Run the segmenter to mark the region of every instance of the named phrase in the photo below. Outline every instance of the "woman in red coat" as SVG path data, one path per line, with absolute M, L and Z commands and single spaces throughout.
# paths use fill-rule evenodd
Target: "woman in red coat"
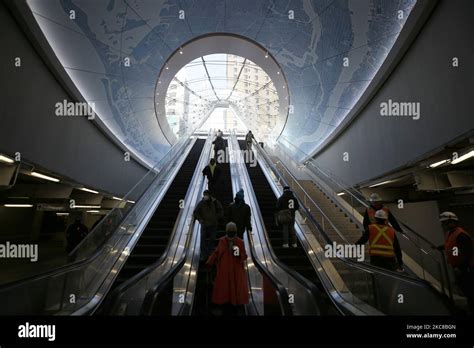
M 226 226 L 226 236 L 220 239 L 217 247 L 206 263 L 210 267 L 217 263 L 217 273 L 214 285 L 212 297 L 212 303 L 219 305 L 232 305 L 237 313 L 239 307 L 249 303 L 249 298 L 248 279 L 244 266 L 247 256 L 243 240 L 237 237 L 237 227 L 235 223 L 229 222 Z

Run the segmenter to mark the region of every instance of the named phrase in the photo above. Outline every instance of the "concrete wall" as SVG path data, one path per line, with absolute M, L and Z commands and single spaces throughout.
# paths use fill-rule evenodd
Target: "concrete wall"
M 416 231 L 420 232 L 422 235 L 436 245 L 442 245 L 444 242 L 444 233 L 440 223 L 439 222 L 439 215 L 440 213 L 437 201 L 424 201 L 426 202 L 405 203 L 403 209 L 399 209 L 396 204 L 389 204 L 387 205 L 397 218 L 405 223 Z
M 55 104 L 65 99 L 71 101 L 65 90 L 48 69 L 2 2 L 0 0 L 0 40 L 2 48 L 0 56 L 0 152 L 11 155 L 17 151 L 21 153 L 23 159 L 70 178 L 85 185 L 104 190 L 117 195 L 124 195 L 146 172 L 145 168 L 133 160 L 125 162 L 122 150 L 108 139 L 92 122 L 82 117 L 59 117 L 55 115 Z M 20 57 L 22 65 L 18 69 L 14 64 L 15 57 Z
M 314 157 L 320 164 L 350 184 L 357 184 L 382 175 L 417 159 L 474 128 L 474 115 L 472 110 L 474 77 L 474 49 L 472 43 L 474 4 L 473 0 L 441 0 L 405 56 L 373 99 L 347 129 L 334 141 Z M 417 120 L 406 117 L 380 117 L 380 103 L 390 100 L 402 102 L 421 102 L 421 118 Z M 452 67 L 452 57 L 459 57 L 459 68 Z M 343 161 L 343 152 L 349 152 L 349 162 Z

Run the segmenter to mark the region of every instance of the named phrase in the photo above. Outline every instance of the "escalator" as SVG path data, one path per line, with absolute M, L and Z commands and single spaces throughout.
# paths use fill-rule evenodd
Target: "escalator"
M 268 154 L 256 143 L 255 150 L 263 167 L 256 171 L 257 176 L 269 186 L 268 190 L 278 193 L 285 184 L 291 186 L 300 202 L 299 216 L 300 222 L 296 225 L 296 229 L 299 241 L 298 246 L 307 256 L 313 268 L 313 272 L 294 260 L 303 259 L 303 253 L 298 253 L 279 247 L 283 241 L 273 238 L 268 231 L 269 239 L 277 242 L 274 252 L 278 255 L 279 259 L 313 282 L 320 289 L 324 306 L 322 312 L 328 314 L 336 314 L 335 308 L 343 315 L 381 315 L 385 314 L 404 315 L 431 315 L 435 314 L 442 315 L 453 314 L 453 309 L 447 297 L 439 293 L 428 281 L 389 271 L 359 262 L 353 259 L 341 257 L 333 258 L 325 258 L 318 254 L 321 245 L 333 244 L 327 230 L 334 227 L 331 221 L 324 215 L 325 220 L 318 219 L 312 214 L 320 210 L 290 171 L 285 168 L 284 163 L 278 162 L 288 175 L 282 175 L 277 168 Z M 402 304 L 398 299 L 397 295 L 402 293 L 406 295 Z M 292 258 L 282 255 L 282 251 L 290 254 Z M 308 202 L 312 203 L 312 209 L 308 206 Z
M 320 292 L 318 300 L 321 306 L 322 314 L 337 315 L 338 311 L 334 307 L 314 269 L 312 264 L 303 248 L 299 242 L 297 248 L 290 247 L 288 248 L 283 248 L 283 241 L 281 229 L 275 225 L 275 209 L 277 198 L 274 193 L 258 162 L 253 167 L 249 162 L 251 161 L 246 161 L 246 165 L 264 222 L 271 246 L 275 254 L 280 261 L 289 268 L 295 271 L 315 285 Z M 239 145 L 241 150 L 245 150 L 246 146 L 245 141 L 239 139 Z
M 193 301 L 192 314 L 200 316 L 205 315 L 209 315 L 211 311 L 210 303 L 212 294 L 213 282 L 214 273 L 209 270 L 205 265 L 206 260 L 201 260 L 198 271 L 196 283 L 196 293 Z M 228 206 L 233 200 L 230 166 L 228 162 L 224 160 L 224 163 L 220 163 L 218 164 L 221 170 L 221 177 L 216 189 L 215 197 L 220 201 L 225 211 Z M 214 245 L 217 246 L 218 240 L 225 235 L 225 222 L 223 218 L 218 223 L 216 239 Z M 228 141 L 225 140 L 226 151 L 228 151 Z
M 111 289 L 112 290 L 158 260 L 166 249 L 171 234 L 177 217 L 180 210 L 179 201 L 184 198 L 196 166 L 205 143 L 205 139 L 197 139 L 193 147 L 178 172 L 160 204 L 154 213 L 118 275 Z

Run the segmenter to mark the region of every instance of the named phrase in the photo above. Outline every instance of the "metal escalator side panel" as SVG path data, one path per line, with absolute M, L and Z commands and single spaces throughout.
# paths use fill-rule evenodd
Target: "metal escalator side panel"
M 367 291 L 372 291 L 375 302 L 371 306 L 352 295 L 350 291 L 346 288 L 334 285 L 339 282 L 332 276 L 327 276 L 332 272 L 327 272 L 328 268 L 334 270 L 333 266 L 325 257 L 317 238 L 311 230 L 303 232 L 304 226 L 312 220 L 319 230 L 324 233 L 321 227 L 303 204 L 302 211 L 304 216 L 300 217 L 297 228 L 298 236 L 308 254 L 314 263 L 315 270 L 324 268 L 325 272 L 319 272 L 326 285 L 332 283 L 333 287 L 327 286 L 328 290 L 333 296 L 337 294 L 335 298 L 345 309 L 354 314 L 360 313 L 374 315 L 378 315 L 382 313 L 391 314 L 433 314 L 433 312 L 444 315 L 453 313 L 451 307 L 445 296 L 441 296 L 426 282 L 364 264 L 357 264 L 354 260 L 342 259 L 340 260 L 354 272 L 361 272 L 360 277 L 367 276 L 370 285 Z M 408 302 L 400 303 L 394 294 L 400 295 L 405 294 L 405 298 L 412 299 Z M 271 179 L 270 174 L 266 173 L 268 180 L 272 182 L 274 191 L 278 191 L 277 184 Z M 268 155 L 263 154 L 258 158 L 264 162 L 270 162 Z M 424 301 L 415 301 L 420 297 L 431 300 L 425 302 L 426 306 L 420 306 Z M 277 169 L 269 165 L 271 171 Z M 428 302 L 437 304 L 428 306 Z M 399 289 L 399 292 L 394 292 L 394 289 Z M 280 177 L 277 182 L 283 181 Z M 387 297 L 387 293 L 393 295 Z M 266 151 L 260 148 L 261 152 Z M 327 267 L 329 262 L 331 267 Z
M 190 246 L 186 249 L 185 261 L 184 265 L 176 275 L 173 281 L 173 294 L 171 315 L 191 315 L 195 299 L 198 273 L 199 273 L 199 262 L 201 249 L 200 244 L 200 225 L 194 221 L 188 228 L 188 233 L 190 236 Z M 211 144 L 203 150 L 199 163 L 196 167 L 196 171 L 199 175 L 193 183 L 193 194 L 190 200 L 190 208 L 187 219 L 193 220 L 192 214 L 200 199 L 201 195 L 204 190 L 205 180 L 201 173 L 203 167 L 208 164 L 211 152 Z
M 239 164 L 242 168 L 243 178 L 243 182 L 249 195 L 250 204 L 253 211 L 252 217 L 255 228 L 252 233 L 255 237 L 255 246 L 257 257 L 275 277 L 282 284 L 286 287 L 289 295 L 288 302 L 290 303 L 294 313 L 298 315 L 318 315 L 320 311 L 309 289 L 296 276 L 292 275 L 293 272 L 280 263 L 273 253 L 268 241 L 264 221 L 259 207 L 254 189 L 249 177 L 248 168 L 239 161 Z M 236 148 L 240 147 L 237 143 Z
M 158 213 L 157 222 L 159 224 L 172 222 L 173 225 L 169 244 L 167 250 L 158 261 L 145 269 L 134 277 L 124 289 L 117 296 L 115 307 L 121 311 L 121 314 L 151 314 L 154 308 L 146 308 L 148 305 L 152 307 L 155 302 L 155 293 L 163 291 L 164 283 L 173 279 L 172 275 L 174 271 L 184 263 L 184 255 L 188 241 L 188 234 L 183 232 L 189 222 L 187 218 L 187 212 L 189 209 L 188 198 L 192 193 L 193 183 L 200 174 L 195 169 L 196 164 L 202 156 L 197 159 L 196 156 L 202 153 L 203 149 L 208 146 L 209 140 L 204 145 L 201 140 L 201 146 L 192 154 L 196 160 L 192 164 L 188 161 L 191 154 L 187 157 L 182 169 L 186 170 L 189 173 L 183 176 L 179 172 L 173 183 L 179 179 L 178 187 L 173 188 L 183 192 L 182 196 L 174 194 L 171 201 L 166 201 L 166 210 L 175 205 L 176 215 L 172 219 Z M 180 182 L 192 172 L 192 178 L 186 183 Z M 178 206 L 180 199 L 184 199 L 185 204 L 182 208 Z M 190 168 L 183 168 L 187 166 Z
M 244 236 L 244 241 L 248 256 L 246 264 L 249 284 L 250 302 L 246 307 L 248 315 L 256 315 L 289 316 L 293 315 L 293 311 L 288 300 L 289 296 L 285 288 L 258 258 L 253 241 L 253 234 L 247 231 Z M 233 133 L 230 143 L 230 156 L 232 179 L 232 186 L 234 194 L 241 188 L 248 190 L 247 186 L 239 180 L 244 176 L 241 167 L 237 165 L 239 158 L 236 154 L 241 152 L 237 148 L 235 135 Z
M 145 217 L 139 223 L 132 237 L 121 253 L 120 257 L 109 272 L 96 297 L 100 298 L 99 305 L 110 290 L 116 283 L 120 276 L 124 275 L 125 270 L 130 263 L 134 254 L 135 247 L 138 247 L 145 238 L 151 222 L 158 213 L 161 208 L 166 205 L 166 200 L 170 193 L 170 189 L 173 183 L 179 176 L 179 174 L 188 159 L 196 149 L 202 146 L 197 140 L 186 155 L 179 159 L 171 175 L 167 177 L 168 180 L 162 179 L 160 184 L 167 189 L 160 193 L 159 200 L 154 201 Z M 154 261 L 159 262 L 163 260 L 162 256 L 166 255 L 170 247 L 170 242 L 174 238 L 169 238 L 170 234 L 162 241 L 165 251 L 162 255 L 158 255 L 148 258 L 145 265 L 138 264 L 131 272 L 127 272 L 123 281 L 132 278 L 136 275 L 148 265 L 152 264 Z M 81 311 L 74 313 L 78 315 L 85 314 L 83 308 Z M 87 307 L 92 307 L 91 312 L 93 313 L 97 307 L 91 305 Z M 114 293 L 112 296 L 113 297 L 118 296 Z M 123 287 L 127 287 L 126 283 Z
M 246 308 L 247 315 L 265 315 L 265 299 L 262 273 L 258 271 L 258 261 L 254 260 L 254 254 L 255 252 L 253 247 L 250 243 L 250 237 L 247 231 L 244 236 L 244 243 L 248 256 L 245 265 L 249 291 L 249 297 L 250 301 Z M 240 182 L 239 177 L 240 177 L 236 163 L 237 160 L 235 155 L 236 153 L 232 139 L 228 140 L 230 168 L 231 176 L 231 183 L 233 195 L 244 186 Z

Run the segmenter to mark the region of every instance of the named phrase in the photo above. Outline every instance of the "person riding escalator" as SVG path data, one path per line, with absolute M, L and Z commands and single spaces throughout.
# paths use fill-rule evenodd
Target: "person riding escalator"
M 209 190 L 211 194 L 215 196 L 218 190 L 220 179 L 222 172 L 221 168 L 217 164 L 215 159 L 211 159 L 209 163 L 202 171 L 203 177 L 204 175 L 207 179 L 208 183 L 208 190 Z
M 447 211 L 440 214 L 439 219 L 446 234 L 444 245 L 437 248 L 444 251 L 447 258 L 447 262 L 453 269 L 455 276 L 456 283 L 463 295 L 467 298 L 467 302 L 471 316 L 474 315 L 474 240 L 469 233 L 460 226 L 458 216 L 452 212 Z
M 375 212 L 375 223 L 368 226 L 368 230 L 365 230 L 363 236 L 354 244 L 358 244 L 362 245 L 369 242 L 370 263 L 375 266 L 387 269 L 393 271 L 403 272 L 402 252 L 395 231 L 387 222 L 389 216 L 385 210 L 381 209 Z
M 197 204 L 193 214 L 194 219 L 198 220 L 201 225 L 201 260 L 205 260 L 213 250 L 217 232 L 218 221 L 223 217 L 223 208 L 221 203 L 215 198 L 214 198 L 209 190 L 205 190 L 203 193 L 203 199 Z
M 293 248 L 297 248 L 297 239 L 294 227 L 295 221 L 295 211 L 299 209 L 299 202 L 295 197 L 289 186 L 285 186 L 283 193 L 278 199 L 276 206 L 276 224 L 281 227 L 283 236 L 283 248 L 288 248 L 290 239 L 291 239 L 291 244 Z
M 245 231 L 252 232 L 251 217 L 251 210 L 249 205 L 245 203 L 244 196 L 244 192 L 241 188 L 236 194 L 233 202 L 227 207 L 225 217 L 225 222 L 233 222 L 237 225 L 238 237 L 242 239 Z
M 226 235 L 220 239 L 217 247 L 207 261 L 206 265 L 210 268 L 215 265 L 217 266 L 217 272 L 214 284 L 211 302 L 215 305 L 213 311 L 215 315 L 244 315 L 244 305 L 249 304 L 249 291 L 246 272 L 244 264 L 247 258 L 244 241 L 237 236 L 237 225 L 230 221 L 226 226 Z

